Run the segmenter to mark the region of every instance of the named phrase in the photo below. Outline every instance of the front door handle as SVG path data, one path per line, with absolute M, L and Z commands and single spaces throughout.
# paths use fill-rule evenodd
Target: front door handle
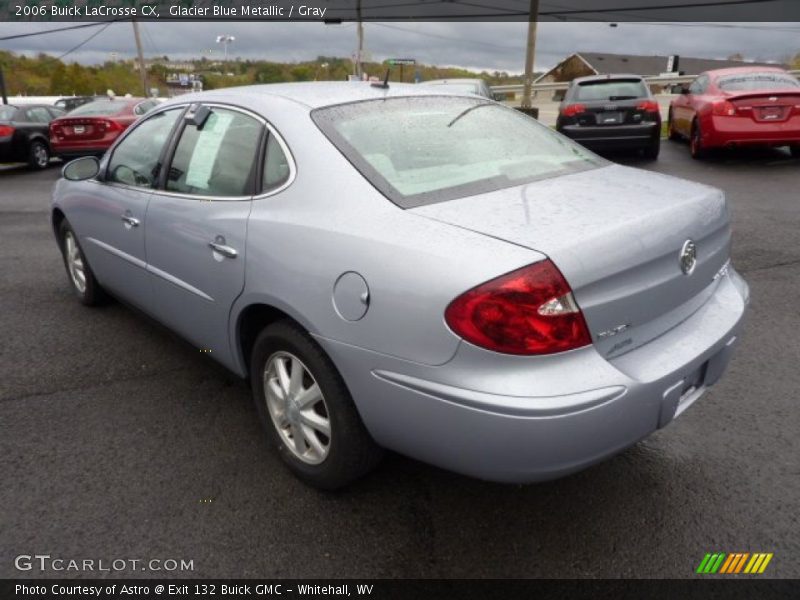
M 226 257 L 231 258 L 236 258 L 238 254 L 237 250 L 233 248 L 222 243 L 216 242 L 210 242 L 209 245 L 214 251 Z
M 140 223 L 139 220 L 127 214 L 123 214 L 120 219 L 129 227 L 138 227 Z

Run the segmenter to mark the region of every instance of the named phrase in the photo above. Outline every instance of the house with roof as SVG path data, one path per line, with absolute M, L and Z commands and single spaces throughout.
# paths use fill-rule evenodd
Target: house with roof
M 737 60 L 726 60 L 677 56 L 669 56 L 657 55 L 645 56 L 590 52 L 578 52 L 567 57 L 537 78 L 534 83 L 567 82 L 582 76 L 620 73 L 640 75 L 644 77 L 655 76 L 670 72 L 677 74 L 692 76 L 711 70 L 725 68 L 747 66 L 768 66 L 789 68 L 785 65 L 776 63 L 752 62 Z M 661 89 L 653 89 L 653 93 L 659 93 Z

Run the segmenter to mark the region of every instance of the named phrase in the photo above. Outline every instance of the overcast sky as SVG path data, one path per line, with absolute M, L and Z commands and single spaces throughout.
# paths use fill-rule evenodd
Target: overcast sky
M 800 23 L 728 23 L 713 25 L 697 23 L 662 24 L 620 23 L 615 28 L 606 23 L 545 23 L 539 25 L 536 60 L 537 71 L 548 68 L 575 51 L 597 51 L 647 55 L 654 54 L 723 58 L 738 52 L 753 60 L 780 60 L 800 52 Z M 321 23 L 219 22 L 142 22 L 141 26 L 145 56 L 166 55 L 174 59 L 222 56 L 222 48 L 214 41 L 218 34 L 229 34 L 236 37 L 228 56 L 279 61 L 299 61 L 313 59 L 319 55 L 349 57 L 355 49 L 356 29 L 355 24 L 325 25 Z M 523 71 L 527 23 L 413 23 L 409 22 L 375 23 L 365 23 L 365 45 L 374 61 L 394 57 L 409 57 L 426 64 L 451 65 L 483 70 Z M 114 51 L 118 58 L 133 57 L 135 52 L 131 23 L 119 22 L 110 25 L 82 47 L 64 58 L 90 64 L 108 60 Z M 1 42 L 0 48 L 25 53 L 45 52 L 57 56 L 69 50 L 100 29 L 89 28 Z M 0 37 L 68 25 L 64 23 L 4 23 L 0 24 Z

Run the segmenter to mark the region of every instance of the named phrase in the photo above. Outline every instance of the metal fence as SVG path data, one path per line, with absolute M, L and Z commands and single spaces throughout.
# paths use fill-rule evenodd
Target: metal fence
M 644 78 L 648 85 L 668 87 L 692 82 L 698 75 L 685 75 L 669 76 L 657 75 L 655 76 L 648 76 Z M 569 82 L 548 82 L 546 83 L 536 83 L 532 85 L 532 92 L 566 90 L 570 84 Z M 491 90 L 496 93 L 505 94 L 517 94 L 523 91 L 523 84 L 491 86 Z M 800 70 L 788 71 L 795 76 L 800 76 Z

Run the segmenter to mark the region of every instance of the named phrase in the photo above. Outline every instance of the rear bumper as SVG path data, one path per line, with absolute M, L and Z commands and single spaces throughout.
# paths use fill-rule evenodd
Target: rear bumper
M 738 339 L 749 295 L 746 283 L 732 270 L 718 281 L 713 297 L 689 319 L 653 341 L 609 362 L 592 346 L 559 355 L 533 358 L 499 355 L 462 343 L 452 361 L 438 368 L 419 365 L 325 339 L 319 339 L 341 371 L 369 431 L 380 445 L 444 468 L 483 479 L 506 482 L 530 482 L 554 478 L 577 471 L 618 452 L 672 421 L 717 381 L 726 368 Z
M 660 136 L 660 122 L 646 122 L 641 124 L 631 125 L 607 126 L 588 126 L 566 125 L 559 128 L 559 132 L 589 148 L 603 150 L 631 148 L 640 148 L 648 145 Z
M 97 140 L 77 141 L 61 141 L 51 138 L 50 142 L 52 154 L 61 157 L 68 158 L 91 155 L 102 155 L 112 144 L 114 140 L 107 140 L 103 139 Z
M 776 146 L 800 144 L 800 116 L 792 117 L 786 121 L 778 123 L 756 122 L 748 117 L 734 118 L 728 117 L 710 116 L 708 125 L 702 129 L 705 147 L 716 147 L 750 145 L 769 145 Z

